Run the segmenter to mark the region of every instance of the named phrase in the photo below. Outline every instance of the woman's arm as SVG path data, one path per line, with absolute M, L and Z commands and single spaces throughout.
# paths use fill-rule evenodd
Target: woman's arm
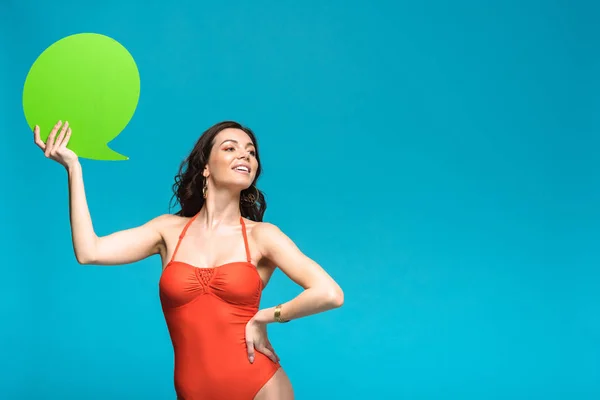
M 113 233 L 99 238 L 94 230 L 85 194 L 81 165 L 78 163 L 68 168 L 70 203 L 70 216 L 73 246 L 76 258 L 80 264 L 117 265 L 133 263 L 158 253 L 162 242 L 161 228 L 170 215 L 163 215 L 155 218 L 141 226 Z
M 131 263 L 142 259 L 159 252 L 162 244 L 161 225 L 171 216 L 165 215 L 156 218 L 139 227 L 114 233 L 104 237 L 99 237 L 95 234 L 86 198 L 82 173 L 82 169 L 76 154 L 67 147 L 71 134 L 71 130 L 67 122 L 58 121 L 49 135 L 45 144 L 40 138 L 40 127 L 36 125 L 34 129 L 34 142 L 44 153 L 45 157 L 53 160 L 64 166 L 68 174 L 69 203 L 72 241 L 76 258 L 79 263 L 86 264 L 114 265 Z
M 278 227 L 269 223 L 261 223 L 253 228 L 253 235 L 263 255 L 282 270 L 286 275 L 305 290 L 292 300 L 281 304 L 280 319 L 285 320 L 295 319 L 322 312 L 342 306 L 344 301 L 344 295 L 341 288 L 321 266 L 301 252 L 292 240 L 285 235 Z M 255 318 L 256 322 L 269 323 L 275 321 L 274 315 L 275 307 L 259 310 Z

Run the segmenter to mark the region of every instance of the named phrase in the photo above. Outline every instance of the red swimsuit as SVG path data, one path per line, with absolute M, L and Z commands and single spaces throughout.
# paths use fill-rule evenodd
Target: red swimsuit
M 196 215 L 188 221 L 181 234 L 172 258 L 163 271 L 159 283 L 160 300 L 174 349 L 174 385 L 179 400 L 251 400 L 281 366 L 256 350 L 254 363 L 249 363 L 244 335 L 246 324 L 258 310 L 263 284 L 262 280 L 251 261 L 244 219 L 240 219 L 247 260 L 229 263 L 212 268 L 199 268 L 181 261 L 174 261 L 179 246 Z

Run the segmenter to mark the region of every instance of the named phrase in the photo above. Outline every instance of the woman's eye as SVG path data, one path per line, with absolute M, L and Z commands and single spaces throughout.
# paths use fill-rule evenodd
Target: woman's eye
M 235 148 L 231 147 L 229 147 L 224 150 L 226 151 L 232 150 Z
M 254 151 L 250 151 L 250 153 L 254 158 L 256 156 L 256 152 Z

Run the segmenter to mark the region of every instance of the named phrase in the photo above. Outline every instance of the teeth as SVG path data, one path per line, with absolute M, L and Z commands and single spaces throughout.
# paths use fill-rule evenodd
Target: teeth
M 234 169 L 241 171 L 249 172 L 248 168 L 247 167 L 239 166 L 241 167 L 237 167 Z

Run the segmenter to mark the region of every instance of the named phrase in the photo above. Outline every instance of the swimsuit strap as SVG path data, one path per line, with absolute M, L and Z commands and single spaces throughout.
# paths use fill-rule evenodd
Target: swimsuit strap
M 175 249 L 171 259 L 172 262 L 174 260 L 182 240 L 191 224 L 196 218 L 198 214 L 198 213 L 191 217 L 184 227 L 181 233 L 180 233 L 178 241 Z
M 247 260 L 250 264 L 251 263 L 251 259 L 249 247 L 247 238 L 246 227 L 244 222 L 243 217 L 240 217 L 240 221 L 242 226 L 242 230 L 244 241 L 246 253 Z

